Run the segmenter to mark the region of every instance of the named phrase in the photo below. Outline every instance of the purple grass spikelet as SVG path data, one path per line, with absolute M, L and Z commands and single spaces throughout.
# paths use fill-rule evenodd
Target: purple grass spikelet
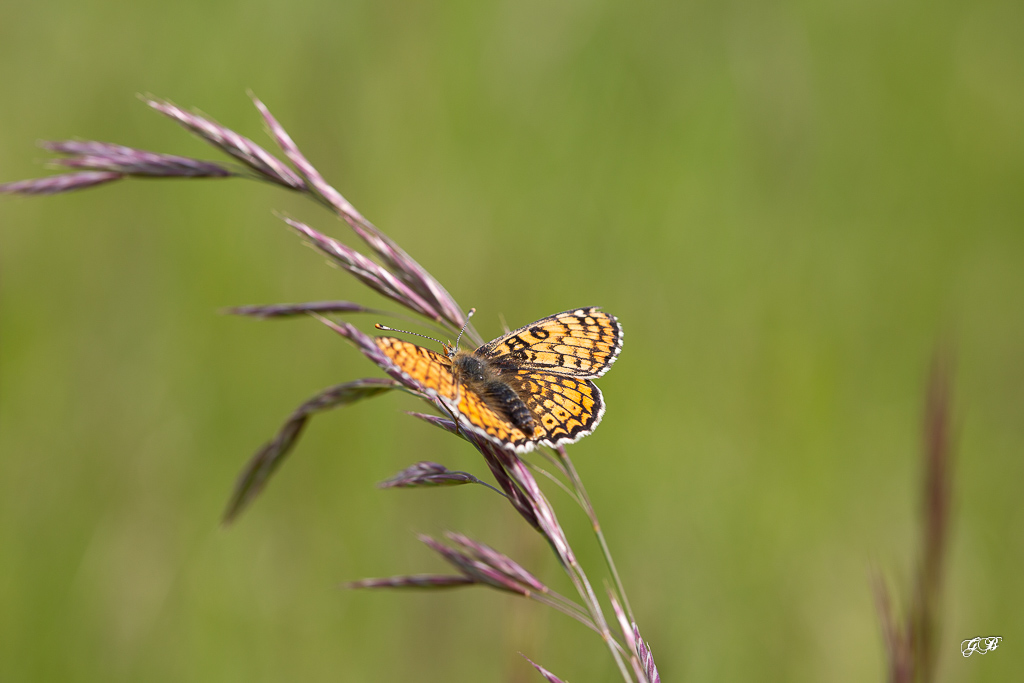
M 476 542 L 464 535 L 456 532 L 446 532 L 446 537 L 453 545 L 460 549 L 467 555 L 532 588 L 536 592 L 546 593 L 550 590 L 531 573 L 507 556 L 482 543 Z
M 648 682 L 651 683 L 660 683 L 660 675 L 655 664 L 652 652 L 649 646 L 643 639 L 640 634 L 637 624 L 634 622 L 632 625 L 633 638 L 635 642 L 636 651 Z
M 90 141 L 55 141 L 41 143 L 42 147 L 53 152 L 72 156 L 54 160 L 55 164 L 66 167 L 118 172 L 127 175 L 146 177 L 229 177 L 241 174 L 221 164 L 192 158 L 158 153 L 109 143 Z
M 379 293 L 405 306 L 416 313 L 437 321 L 443 320 L 441 315 L 425 300 L 392 273 L 367 257 L 336 240 L 328 237 L 301 222 L 285 218 L 285 222 L 301 235 L 309 240 L 314 247 L 326 255 L 336 264 Z
M 319 301 L 291 304 L 254 305 L 232 307 L 222 310 L 227 314 L 261 318 L 266 319 L 291 317 L 303 315 L 310 313 L 326 314 L 337 313 L 368 313 L 383 314 L 383 312 L 348 301 Z
M 379 489 L 448 486 L 453 486 L 476 483 L 486 485 L 476 477 L 468 473 L 459 471 L 452 471 L 437 463 L 426 461 L 422 461 L 402 470 L 390 478 L 377 484 Z
M 115 172 L 87 171 L 83 172 L 63 174 L 40 178 L 0 184 L 0 194 L 43 195 L 58 194 L 97 186 L 122 179 L 125 175 Z
M 464 434 L 453 420 L 433 415 L 410 411 L 407 411 L 408 414 L 421 420 L 438 427 L 450 433 L 466 438 Z
M 144 97 L 143 101 L 153 109 L 176 121 L 192 133 L 233 157 L 262 177 L 285 187 L 296 190 L 305 190 L 305 185 L 299 176 L 285 164 L 253 141 L 203 116 L 187 112 L 168 102 Z
M 462 575 L 446 575 L 422 574 L 379 578 L 368 578 L 342 584 L 342 588 L 355 589 L 403 588 L 429 589 L 452 588 L 463 587 L 479 583 L 473 579 Z
M 290 136 L 258 98 L 252 96 L 253 102 L 263 117 L 270 132 L 286 155 L 306 180 L 307 187 L 336 211 L 350 226 L 384 261 L 395 275 L 429 303 L 430 307 L 437 310 L 436 319 L 444 319 L 457 329 L 465 325 L 465 318 L 461 308 L 441 284 L 392 240 L 369 222 L 359 211 L 332 186 L 325 181 L 321 175 L 300 151 Z
M 543 667 L 539 665 L 520 653 L 522 657 L 528 661 L 549 683 L 563 683 L 563 681 L 555 675 Z

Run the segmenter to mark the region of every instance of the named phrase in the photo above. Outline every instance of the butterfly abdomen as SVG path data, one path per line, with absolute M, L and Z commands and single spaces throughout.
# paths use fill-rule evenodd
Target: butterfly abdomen
M 507 384 L 499 380 L 493 380 L 486 383 L 484 388 L 486 394 L 509 418 L 512 423 L 528 435 L 532 435 L 537 427 L 532 413 L 515 391 Z

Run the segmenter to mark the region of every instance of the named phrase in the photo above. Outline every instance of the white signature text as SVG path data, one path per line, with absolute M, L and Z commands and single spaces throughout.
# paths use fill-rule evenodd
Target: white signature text
M 964 657 L 968 657 L 975 653 L 984 654 L 997 648 L 1003 637 L 977 637 L 967 640 L 962 641 L 961 646 L 961 652 Z

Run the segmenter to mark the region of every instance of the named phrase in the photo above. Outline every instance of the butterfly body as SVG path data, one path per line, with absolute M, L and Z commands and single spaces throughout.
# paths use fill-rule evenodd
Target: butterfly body
M 526 435 L 533 435 L 536 431 L 537 423 L 532 412 L 521 397 L 523 393 L 522 383 L 516 379 L 514 366 L 508 362 L 500 363 L 476 354 L 460 350 L 455 352 L 452 362 L 453 374 L 457 382 L 478 394 L 491 409 L 502 415 Z
M 555 446 L 574 442 L 591 433 L 603 416 L 604 404 L 601 392 L 590 380 L 604 374 L 615 360 L 622 346 L 622 331 L 616 319 L 595 307 L 570 310 L 553 315 L 502 336 L 471 352 L 446 346 L 445 355 L 393 337 L 376 337 L 376 344 L 404 375 L 420 386 L 425 393 L 439 399 L 463 429 L 484 437 L 501 446 L 520 453 L 531 451 L 538 445 Z

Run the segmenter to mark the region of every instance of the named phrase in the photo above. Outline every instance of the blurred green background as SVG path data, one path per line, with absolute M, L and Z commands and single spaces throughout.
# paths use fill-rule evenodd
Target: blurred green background
M 219 155 L 134 99 L 142 91 L 193 107 L 270 146 L 245 89 L 262 98 L 331 183 L 445 283 L 487 337 L 568 307 L 599 304 L 622 319 L 627 341 L 617 365 L 600 383 L 610 408 L 600 429 L 571 450 L 604 524 L 643 630 L 666 681 L 882 681 L 883 649 L 868 583 L 869 567 L 882 568 L 905 601 L 917 540 L 921 414 L 929 363 L 942 344 L 955 351 L 955 506 L 939 652 L 943 681 L 1008 681 L 1024 669 L 1024 52 L 1024 9 L 1019 1 L 940 2 L 300 2 L 8 3 L 0 29 L 0 181 L 43 175 L 36 139 L 90 138 L 217 160 Z M 0 198 L 0 669 L 1 681 L 537 681 L 519 651 L 573 682 L 619 680 L 598 637 L 543 607 L 481 589 L 435 594 L 344 592 L 344 579 L 443 569 L 413 534 L 459 530 L 509 553 L 564 591 L 571 591 L 540 540 L 484 488 L 379 492 L 374 483 L 423 458 L 485 475 L 475 451 L 401 412 L 422 407 L 409 397 L 388 396 L 318 418 L 262 497 L 233 528 L 220 528 L 219 517 L 238 471 L 295 406 L 325 386 L 377 373 L 354 349 L 313 321 L 265 322 L 221 316 L 222 306 L 335 298 L 380 302 L 306 248 L 271 213 L 281 210 L 357 246 L 348 229 L 316 206 L 274 188 L 244 181 L 133 181 L 53 198 Z M 579 553 L 600 581 L 600 557 L 581 514 L 552 490 Z M 995 653 L 963 659 L 960 640 L 996 634 L 1005 640 Z

